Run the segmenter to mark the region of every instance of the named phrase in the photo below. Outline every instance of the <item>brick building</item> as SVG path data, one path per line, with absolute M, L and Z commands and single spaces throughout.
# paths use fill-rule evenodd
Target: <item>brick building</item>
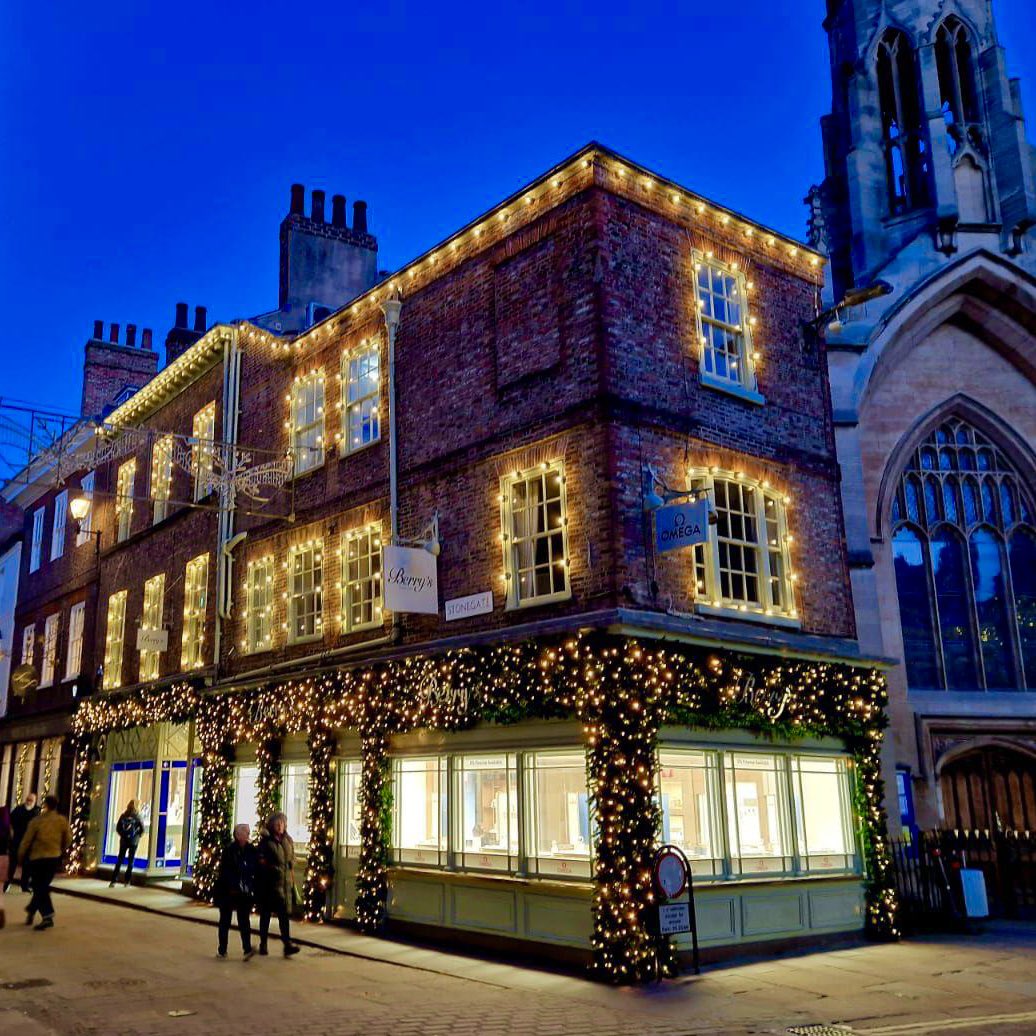
M 297 332 L 266 318 L 213 327 L 107 418 L 102 468 L 109 494 L 94 512 L 112 547 L 102 552 L 95 645 L 103 691 L 79 710 L 75 865 L 104 872 L 113 860 L 113 820 L 130 797 L 145 804 L 147 878 L 178 876 L 205 891 L 215 850 L 234 820 L 255 823 L 280 804 L 306 858 L 306 915 L 453 937 L 586 956 L 613 977 L 644 977 L 665 955 L 651 929 L 650 857 L 660 833 L 692 857 L 702 942 L 716 952 L 748 942 L 815 940 L 889 922 L 884 861 L 878 831 L 881 681 L 857 647 L 823 353 L 804 339 L 824 276 L 817 253 L 592 144 L 377 285 Z M 688 536 L 693 545 L 670 551 L 666 536 Z
M 1036 821 L 1036 472 L 1036 249 L 1036 163 L 1026 136 L 1017 81 L 1009 80 L 989 1 L 827 0 L 834 104 L 823 125 L 827 179 L 812 192 L 814 242 L 832 256 L 824 304 L 837 307 L 825 332 L 858 635 L 865 651 L 904 660 L 890 672 L 889 785 L 894 772 L 899 798 L 889 807 L 899 826 L 1032 830 Z

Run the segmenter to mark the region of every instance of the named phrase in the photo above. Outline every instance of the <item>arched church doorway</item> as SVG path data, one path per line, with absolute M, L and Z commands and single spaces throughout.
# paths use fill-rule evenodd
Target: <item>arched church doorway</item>
M 941 769 L 940 784 L 945 828 L 968 830 L 998 830 L 1009 829 L 1024 832 L 1036 831 L 1036 757 L 1004 745 L 989 745 L 966 753 L 946 763 Z

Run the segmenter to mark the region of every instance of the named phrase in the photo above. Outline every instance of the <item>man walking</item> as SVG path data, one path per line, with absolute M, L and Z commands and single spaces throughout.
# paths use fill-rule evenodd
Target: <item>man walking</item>
M 14 808 L 11 812 L 11 838 L 9 852 L 9 866 L 3 889 L 5 893 L 13 880 L 19 857 L 19 847 L 29 825 L 40 813 L 40 809 L 37 804 L 37 797 L 35 793 L 28 792 L 23 803 Z M 27 869 L 23 866 L 20 881 L 20 886 L 23 892 L 29 892 L 29 880 Z
M 248 824 L 237 824 L 234 829 L 233 838 L 223 848 L 217 877 L 214 888 L 214 901 L 219 910 L 218 943 L 218 957 L 226 958 L 232 917 L 236 914 L 245 961 L 249 960 L 254 953 L 251 943 L 250 913 L 254 898 L 258 855 L 256 847 L 249 842 L 250 830 Z
M 268 955 L 267 942 L 271 915 L 275 914 L 278 919 L 285 958 L 299 952 L 300 947 L 291 942 L 289 912 L 292 906 L 294 881 L 293 873 L 294 861 L 294 847 L 292 839 L 286 830 L 286 815 L 277 811 L 270 818 L 258 844 L 258 870 L 257 893 L 259 912 L 259 955 Z
M 19 850 L 19 860 L 24 870 L 28 867 L 32 890 L 32 897 L 26 911 L 27 916 L 26 923 L 32 925 L 36 912 L 41 913 L 41 922 L 34 927 L 38 932 L 52 927 L 54 911 L 50 891 L 50 886 L 61 865 L 63 856 L 71 844 L 71 831 L 67 819 L 58 812 L 58 800 L 53 794 L 45 797 L 43 812 L 30 822 Z

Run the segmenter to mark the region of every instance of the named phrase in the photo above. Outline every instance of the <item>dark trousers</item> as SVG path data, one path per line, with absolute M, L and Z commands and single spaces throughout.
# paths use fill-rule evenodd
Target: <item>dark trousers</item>
M 137 849 L 137 843 L 129 843 L 121 840 L 119 848 L 115 870 L 111 880 L 112 883 L 118 882 L 120 871 L 124 861 L 126 862 L 125 885 L 129 885 Z
M 7 879 L 3 887 L 4 891 L 15 882 L 14 876 L 18 863 L 18 855 L 19 843 L 12 843 L 9 853 L 9 862 Z M 22 866 L 20 881 L 20 886 L 23 892 L 29 892 L 29 869 L 27 864 Z
M 32 897 L 26 911 L 32 916 L 38 911 L 44 918 L 52 917 L 54 912 L 50 891 L 51 884 L 60 867 L 61 858 L 45 858 L 31 861 L 27 865 L 29 870 L 32 889 Z
M 231 925 L 232 917 L 236 914 L 237 922 L 243 949 L 246 953 L 251 951 L 251 927 L 250 922 L 251 900 L 244 897 L 223 899 L 219 904 L 218 946 L 220 953 L 226 953 Z
M 290 930 L 290 921 L 287 907 L 281 902 L 264 902 L 259 904 L 259 932 L 260 946 L 264 948 L 267 944 L 271 915 L 277 916 L 282 941 L 285 947 L 291 945 Z

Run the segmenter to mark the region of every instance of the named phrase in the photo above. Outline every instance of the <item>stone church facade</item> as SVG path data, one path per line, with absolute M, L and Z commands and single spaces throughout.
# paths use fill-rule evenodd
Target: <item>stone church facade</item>
M 863 651 L 901 660 L 890 673 L 891 732 L 885 774 L 900 796 L 889 808 L 893 823 L 969 828 L 1036 828 L 1036 236 L 1036 156 L 1026 137 L 1018 82 L 1009 78 L 990 0 L 828 0 L 825 27 L 830 37 L 833 109 L 822 121 L 826 178 L 810 192 L 812 242 L 830 255 L 821 332 L 826 340 L 857 628 Z

